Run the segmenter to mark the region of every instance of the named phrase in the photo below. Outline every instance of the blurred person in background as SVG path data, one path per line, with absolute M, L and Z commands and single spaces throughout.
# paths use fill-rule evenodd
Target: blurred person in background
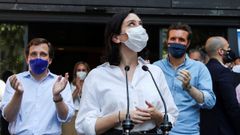
M 239 126 L 240 118 L 240 106 L 237 97 L 236 88 L 239 83 L 239 79 L 236 73 L 232 72 L 229 68 L 225 66 L 226 63 L 230 63 L 233 61 L 233 57 L 231 49 L 228 42 L 224 37 L 220 36 L 214 36 L 207 39 L 205 47 L 207 53 L 210 59 L 206 65 L 211 75 L 213 84 L 213 90 L 216 96 L 216 103 L 214 107 L 210 110 L 202 109 L 201 112 L 201 120 L 200 125 L 201 135 L 240 135 L 240 130 Z
M 80 100 L 82 92 L 82 87 L 85 79 L 87 75 L 90 70 L 89 64 L 88 63 L 83 61 L 80 61 L 76 63 L 73 70 L 73 80 L 71 84 L 70 84 L 71 86 L 73 102 L 74 102 L 75 114 L 72 119 L 71 122 L 63 124 L 62 131 L 62 135 L 77 135 L 77 133 L 75 127 L 75 121 L 78 110 L 79 110 Z
M 232 67 L 233 72 L 240 73 L 240 56 L 236 57 L 236 59 L 234 60 L 234 64 L 233 69 Z
M 8 130 L 8 124 L 9 124 L 2 116 L 2 112 L 1 115 L 1 135 L 10 135 L 10 134 Z M 4 84 L 5 82 L 6 83 L 7 80 L 8 78 L 9 77 L 14 74 L 12 71 L 7 70 L 3 72 L 1 78 L 4 82 Z M 5 88 L 5 84 L 4 85 L 3 91 L 4 93 Z
M 189 57 L 194 60 L 203 62 L 203 57 L 202 59 L 201 53 L 199 49 L 190 49 L 189 52 Z

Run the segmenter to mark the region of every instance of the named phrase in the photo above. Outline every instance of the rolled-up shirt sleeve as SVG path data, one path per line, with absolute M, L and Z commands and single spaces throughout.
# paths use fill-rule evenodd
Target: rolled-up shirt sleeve
M 3 93 L 3 97 L 4 97 L 1 102 L 1 104 L 2 116 L 5 117 L 4 110 L 6 106 L 11 100 L 15 92 L 14 88 L 13 90 L 10 84 L 9 79 L 8 79 L 6 83 L 6 85 L 5 89 Z
M 212 109 L 216 102 L 216 98 L 214 93 L 213 90 L 212 85 L 212 81 L 211 76 L 208 70 L 205 66 L 203 66 L 200 71 L 199 76 L 199 81 L 198 85 L 199 91 L 200 89 L 203 94 L 204 100 L 204 102 L 198 105 L 202 106 L 201 107 L 201 108 Z
M 73 116 L 75 112 L 74 113 L 74 108 L 72 96 L 70 86 L 70 84 L 68 83 L 64 90 L 63 90 L 61 94 L 63 98 L 63 100 L 66 105 L 68 109 L 68 113 L 66 118 L 65 119 L 61 119 L 57 113 L 57 116 L 58 120 L 61 122 L 66 123 L 64 122 L 69 122 Z

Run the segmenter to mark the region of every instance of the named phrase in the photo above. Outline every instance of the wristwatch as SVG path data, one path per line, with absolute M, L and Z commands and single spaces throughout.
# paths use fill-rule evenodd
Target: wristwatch
M 63 99 L 60 93 L 58 97 L 57 95 L 57 99 L 56 97 L 53 97 L 53 101 L 56 103 L 63 101 Z
M 184 89 L 187 91 L 189 91 L 192 87 L 190 84 L 190 82 Z

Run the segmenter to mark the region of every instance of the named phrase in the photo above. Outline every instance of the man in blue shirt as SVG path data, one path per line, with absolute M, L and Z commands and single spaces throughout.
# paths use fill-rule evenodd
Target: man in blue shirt
M 215 105 L 216 99 L 214 94 L 212 90 L 212 82 L 210 74 L 208 70 L 204 64 L 198 61 L 192 60 L 186 55 L 186 51 L 190 44 L 192 33 L 191 29 L 188 25 L 179 23 L 170 26 L 167 33 L 167 38 L 166 42 L 168 47 L 168 56 L 166 59 L 160 60 L 154 63 L 154 64 L 158 66 L 162 69 L 164 73 L 170 90 L 172 94 L 176 104 L 179 110 L 179 115 L 175 124 L 170 132 L 170 135 L 199 135 L 200 108 L 206 108 L 211 109 Z
M 12 76 L 8 79 L 3 97 L 1 108 L 3 116 L 9 123 L 9 130 L 10 134 L 23 135 L 61 135 L 61 123 L 64 122 L 70 121 L 70 120 L 74 113 L 73 103 L 71 93 L 70 86 L 68 82 L 68 75 L 66 72 L 65 77 L 58 76 L 54 74 L 49 71 L 48 67 L 51 63 L 53 58 L 53 48 L 49 42 L 45 39 L 41 38 L 36 38 L 31 40 L 25 50 L 26 61 L 29 66 L 29 70 Z

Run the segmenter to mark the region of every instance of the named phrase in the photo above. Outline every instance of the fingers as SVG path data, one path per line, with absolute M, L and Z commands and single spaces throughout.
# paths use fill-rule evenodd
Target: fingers
M 68 80 L 69 76 L 69 74 L 67 73 L 65 73 L 65 78 L 64 76 L 65 80 Z
M 185 79 L 189 79 L 190 80 L 191 79 L 191 75 L 189 71 L 184 69 L 182 70 L 180 70 L 180 72 L 184 77 Z
M 61 81 L 66 82 L 64 83 L 68 82 L 69 74 L 67 73 L 66 72 L 63 80 L 62 80 L 63 76 L 61 75 L 59 75 L 57 81 L 59 82 Z
M 78 81 L 79 83 L 80 79 L 77 75 L 76 80 L 77 83 Z
M 61 77 L 60 81 L 63 81 L 64 84 L 68 82 L 69 74 L 67 73 L 66 72 L 63 80 L 61 75 L 60 77 Z
M 182 71 L 181 69 L 178 73 L 179 76 L 177 78 L 184 83 L 189 83 L 191 79 L 191 75 L 189 71 L 184 69 Z
M 13 89 L 14 89 L 18 92 L 21 92 L 21 94 L 23 90 L 22 89 L 21 83 L 19 82 L 15 74 L 13 75 L 9 78 L 9 80 L 11 85 Z
M 148 112 L 144 112 L 137 110 L 133 112 L 131 116 L 132 121 L 137 124 L 141 124 L 145 122 L 146 121 L 151 119 L 150 114 Z
M 150 102 L 146 101 L 145 102 L 149 108 L 152 107 L 154 107 Z
M 12 75 L 9 80 L 12 87 L 15 89 L 16 84 L 17 80 L 17 79 L 16 75 Z
M 64 77 L 60 76 L 62 75 L 58 76 L 57 80 L 54 85 L 53 88 L 53 94 L 56 95 L 60 94 L 60 92 L 64 90 L 68 82 L 68 76 L 69 78 L 68 72 L 67 74 L 66 72 Z
M 59 75 L 57 81 L 58 82 L 60 82 L 62 79 L 62 75 Z

